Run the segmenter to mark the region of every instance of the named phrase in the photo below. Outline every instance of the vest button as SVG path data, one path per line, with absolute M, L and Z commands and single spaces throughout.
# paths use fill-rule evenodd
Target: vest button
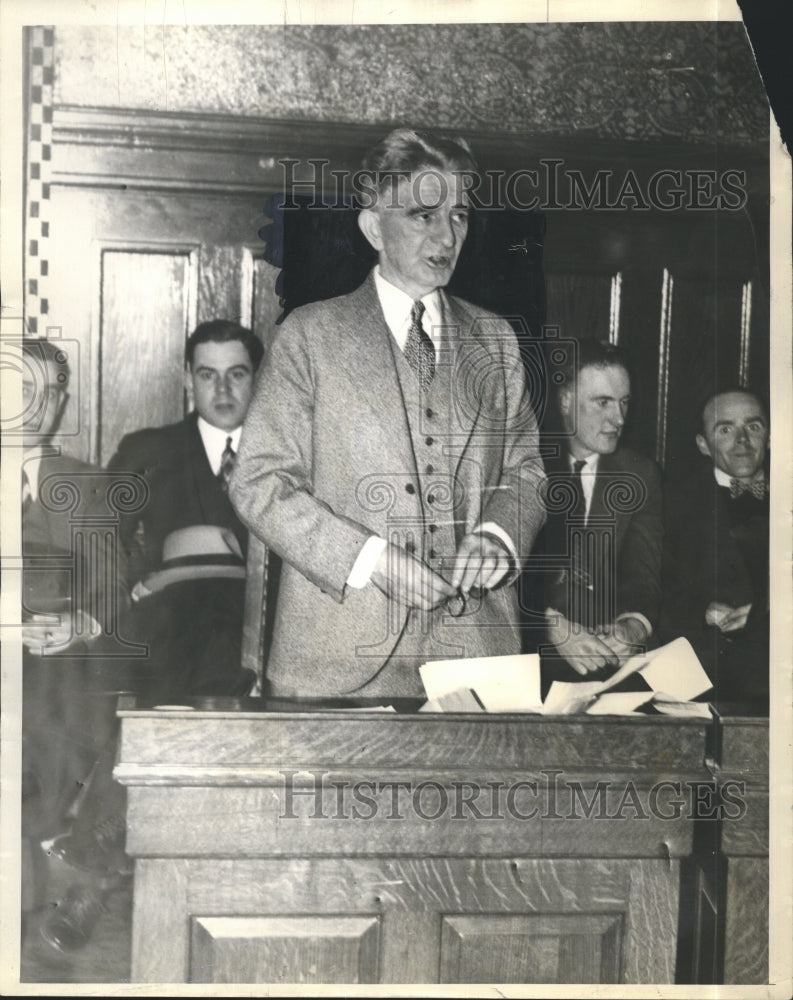
M 415 494 L 415 486 L 411 483 L 407 483 L 405 487 L 406 492 L 411 495 Z
M 425 439 L 426 445 L 431 446 L 434 442 L 434 438 L 430 436 L 429 436 Z
M 430 407 L 426 408 L 425 413 L 428 418 L 432 418 L 434 415 L 434 411 Z

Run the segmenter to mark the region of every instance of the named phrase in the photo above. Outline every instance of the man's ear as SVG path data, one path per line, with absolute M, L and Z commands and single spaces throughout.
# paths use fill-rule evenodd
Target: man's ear
M 358 215 L 358 224 L 364 236 L 374 249 L 378 252 L 382 251 L 383 243 L 379 217 L 376 211 L 371 209 L 362 209 Z
M 60 391 L 60 398 L 55 419 L 52 426 L 52 435 L 57 434 L 63 419 L 64 414 L 70 397 L 68 392 L 65 390 Z
M 705 437 L 701 434 L 696 434 L 696 444 L 701 454 L 711 458 L 713 457 Z
M 184 390 L 188 398 L 189 408 L 194 409 L 194 396 L 192 374 L 191 369 L 189 365 L 185 365 L 183 379 Z
M 563 416 L 567 416 L 571 411 L 573 403 L 574 391 L 570 388 L 564 388 L 559 391 L 558 396 L 558 404 L 560 412 Z

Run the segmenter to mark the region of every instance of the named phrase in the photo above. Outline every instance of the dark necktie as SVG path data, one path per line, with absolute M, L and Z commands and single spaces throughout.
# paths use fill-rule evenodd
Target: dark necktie
M 232 437 L 228 435 L 224 450 L 222 454 L 219 474 L 224 490 L 228 490 L 228 483 L 235 465 L 236 453 L 232 446 Z
M 576 500 L 570 514 L 570 520 L 585 521 L 586 517 L 586 504 L 581 474 L 582 470 L 586 463 L 585 460 L 576 460 L 573 464 L 573 470 L 572 481 L 576 496 Z
M 424 304 L 420 301 L 415 301 L 411 310 L 409 331 L 404 350 L 404 355 L 417 377 L 422 388 L 426 391 L 431 385 L 435 371 L 435 350 L 431 339 L 424 330 L 422 324 L 422 318 L 425 308 Z
M 747 483 L 736 478 L 730 479 L 730 498 L 735 499 L 747 493 L 762 501 L 768 491 L 768 485 L 764 478 Z

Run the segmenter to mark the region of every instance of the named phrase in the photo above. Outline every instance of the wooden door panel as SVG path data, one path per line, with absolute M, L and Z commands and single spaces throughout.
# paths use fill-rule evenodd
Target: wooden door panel
M 613 983 L 619 982 L 620 954 L 622 942 L 622 915 L 618 914 L 536 914 L 504 915 L 500 914 L 446 915 L 442 921 L 440 983 L 476 983 L 491 982 L 520 983 Z
M 376 983 L 378 979 L 379 921 L 378 916 L 312 916 L 224 917 L 193 917 L 190 971 L 190 981 L 220 983 Z
M 276 270 L 263 262 L 264 244 L 258 234 L 264 223 L 263 200 L 253 195 L 190 194 L 185 192 L 78 188 L 54 185 L 51 202 L 51 264 L 48 335 L 72 338 L 79 343 L 76 376 L 67 421 L 90 431 L 63 443 L 72 455 L 95 462 L 107 462 L 122 434 L 146 426 L 155 426 L 184 416 L 182 377 L 184 340 L 198 322 L 218 318 L 253 322 L 254 331 L 265 340 L 272 339 L 269 325 L 280 312 L 274 286 Z M 115 393 L 125 380 L 130 383 L 122 398 Z
M 152 252 L 130 247 L 101 250 L 100 331 L 101 354 L 98 405 L 97 445 L 100 463 L 106 464 L 115 451 L 122 436 L 144 423 L 157 425 L 178 421 L 184 413 L 182 366 L 185 340 L 190 331 L 192 287 L 196 256 L 186 249 Z

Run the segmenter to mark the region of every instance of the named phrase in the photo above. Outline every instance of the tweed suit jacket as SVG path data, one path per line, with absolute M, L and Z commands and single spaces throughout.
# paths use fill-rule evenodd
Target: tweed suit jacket
M 194 411 L 181 422 L 157 428 L 147 428 L 125 435 L 108 466 L 109 470 L 136 473 L 144 478 L 149 489 L 149 498 L 143 509 L 124 519 L 121 530 L 122 540 L 129 559 L 129 572 L 131 585 L 160 566 L 165 537 L 173 531 L 194 525 L 215 525 L 233 530 L 245 553 L 247 545 L 247 531 L 241 523 L 219 481 L 211 469 L 197 424 L 197 415 Z
M 393 541 L 402 522 L 415 524 L 427 515 L 390 335 L 371 275 L 354 293 L 296 309 L 284 322 L 260 372 L 244 427 L 229 494 L 243 522 L 284 560 L 267 675 L 279 690 L 297 695 L 330 696 L 352 693 L 374 676 L 393 651 L 408 610 L 392 604 L 371 582 L 359 590 L 345 583 L 366 540 L 373 534 Z M 521 559 L 528 555 L 545 515 L 538 491 L 543 478 L 535 420 L 528 398 L 522 362 L 512 328 L 495 316 L 441 292 L 451 389 L 449 424 L 441 439 L 454 484 L 453 520 L 456 542 L 483 521 L 496 523 L 510 536 Z M 505 586 L 485 594 L 474 618 L 454 619 L 467 654 L 520 652 L 518 610 L 514 586 Z

